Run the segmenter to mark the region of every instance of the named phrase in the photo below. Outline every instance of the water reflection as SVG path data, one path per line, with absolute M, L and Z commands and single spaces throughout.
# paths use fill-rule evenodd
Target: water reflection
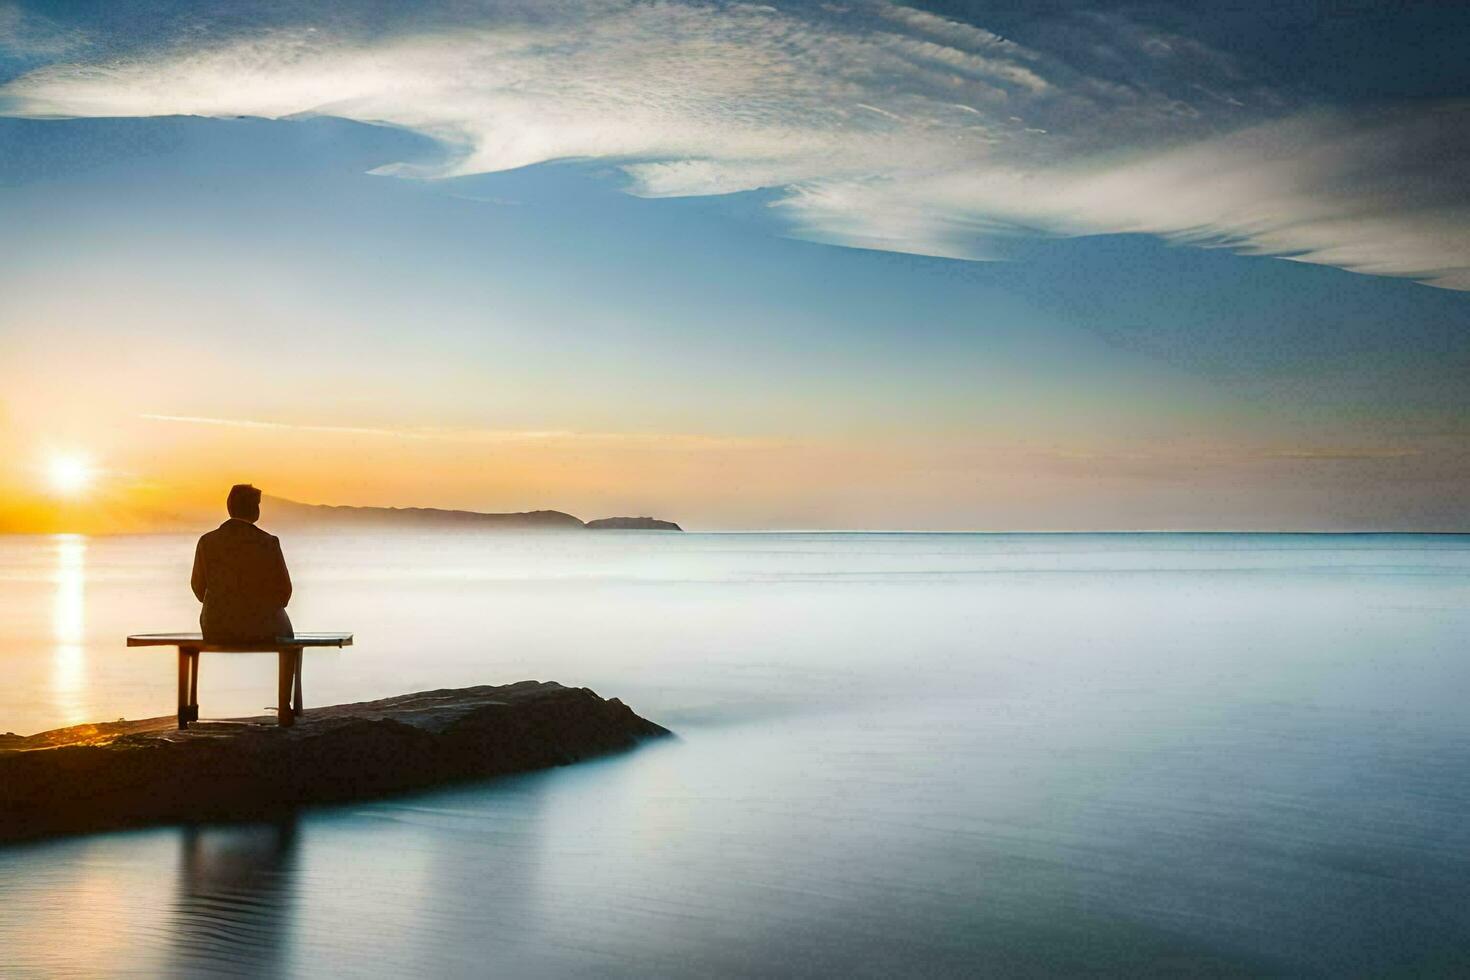
M 87 537 L 80 535 L 67 534 L 55 536 L 54 590 L 52 606 L 52 654 L 51 685 L 54 703 L 61 709 L 67 724 L 83 722 L 89 676 L 85 644 L 85 596 Z
M 249 976 L 279 976 L 286 972 L 294 891 L 294 870 L 297 847 L 297 826 L 295 816 L 274 823 L 224 826 L 193 826 L 182 829 L 177 891 L 172 910 L 173 973 L 185 977 L 217 972 Z
M 1470 552 L 1463 539 L 1102 538 L 941 536 L 669 536 L 640 549 L 595 535 L 533 542 L 465 535 L 412 542 L 349 538 L 298 541 L 306 620 L 348 624 L 371 642 L 313 666 L 322 703 L 535 676 L 586 684 L 678 729 L 682 741 L 531 777 L 374 803 L 311 810 L 300 826 L 138 831 L 0 850 L 0 975 L 609 976 L 1227 974 L 1470 975 L 1470 739 L 1462 700 L 1470 684 Z M 156 710 L 172 698 L 171 663 L 113 651 L 127 631 L 184 622 L 198 610 L 184 588 L 192 539 L 138 537 L 68 543 L 74 574 L 87 564 L 86 635 L 102 642 L 90 663 L 88 719 Z M 64 720 L 49 699 L 60 539 L 12 541 L 0 561 L 0 667 L 0 729 L 37 730 Z M 237 699 L 220 713 L 258 708 L 260 664 L 242 663 Z M 82 621 L 76 575 L 68 618 Z

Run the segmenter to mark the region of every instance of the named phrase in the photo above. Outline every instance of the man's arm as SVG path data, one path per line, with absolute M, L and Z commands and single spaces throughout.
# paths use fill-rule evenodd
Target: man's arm
M 205 599 L 207 580 L 204 552 L 204 542 L 202 537 L 197 544 L 191 577 L 191 588 L 198 601 L 202 603 Z
M 273 539 L 274 547 L 278 569 L 276 586 L 277 590 L 277 603 L 283 608 L 288 604 L 292 594 L 292 585 L 278 537 Z

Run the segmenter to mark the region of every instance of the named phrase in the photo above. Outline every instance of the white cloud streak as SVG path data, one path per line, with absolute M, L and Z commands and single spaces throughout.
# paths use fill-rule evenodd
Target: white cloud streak
M 138 416 L 141 420 L 177 424 L 275 432 L 298 432 L 347 437 L 368 437 L 449 442 L 534 445 L 589 448 L 608 447 L 678 451 L 766 449 L 788 445 L 777 440 L 675 433 L 652 433 L 580 432 L 568 430 L 506 430 L 453 428 L 371 427 L 285 422 L 265 420 L 145 413 Z
M 82 48 L 87 42 L 82 32 L 61 26 L 52 20 L 36 13 L 23 10 L 15 3 L 0 3 L 0 58 L 30 59 L 44 59 L 64 55 Z
M 418 34 L 374 35 L 299 25 L 154 49 L 117 60 L 50 64 L 0 88 L 0 109 L 27 116 L 251 115 L 275 118 L 314 112 L 410 128 L 438 138 L 453 150 L 448 162 L 434 167 L 398 163 L 383 172 L 433 179 L 508 169 L 556 159 L 593 158 L 615 161 L 630 176 L 632 192 L 649 196 L 707 195 L 771 187 L 783 192 L 776 205 L 802 236 L 830 243 L 961 258 L 994 258 L 996 240 L 1016 231 L 1066 235 L 1139 231 L 1470 290 L 1470 206 L 1456 172 L 1466 161 L 1470 115 L 1458 105 L 1365 119 L 1301 110 L 1246 75 L 1231 59 L 1192 40 L 1114 18 L 1075 14 L 1045 50 L 1028 48 L 979 27 L 887 2 L 808 8 L 591 0 L 524 7 L 492 3 L 476 21 Z

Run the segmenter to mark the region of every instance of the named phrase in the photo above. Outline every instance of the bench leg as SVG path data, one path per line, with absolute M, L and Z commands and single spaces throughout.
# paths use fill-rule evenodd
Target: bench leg
M 188 721 L 199 721 L 199 709 L 197 692 L 200 666 L 200 651 L 196 649 L 189 649 L 190 671 L 189 695 L 188 704 Z
M 177 724 L 179 730 L 186 730 L 188 725 L 188 700 L 190 669 L 190 657 L 188 651 L 184 648 L 178 648 L 178 659 Z
M 278 726 L 288 727 L 294 724 L 294 714 L 292 704 L 292 688 L 295 672 L 295 651 L 291 649 L 283 649 L 278 652 Z
M 304 655 L 304 649 L 299 647 L 294 650 L 294 681 L 293 714 L 298 717 L 304 713 L 302 682 L 302 674 Z

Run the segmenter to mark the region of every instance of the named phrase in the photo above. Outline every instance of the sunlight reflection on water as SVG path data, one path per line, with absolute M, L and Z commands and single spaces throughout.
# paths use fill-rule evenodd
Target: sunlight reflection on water
M 86 616 L 87 538 L 79 535 L 56 535 L 55 540 L 55 588 L 52 606 L 52 655 L 51 690 L 54 703 L 62 710 L 62 724 L 78 724 L 102 719 L 87 717 L 89 676 L 87 650 L 84 644 Z

